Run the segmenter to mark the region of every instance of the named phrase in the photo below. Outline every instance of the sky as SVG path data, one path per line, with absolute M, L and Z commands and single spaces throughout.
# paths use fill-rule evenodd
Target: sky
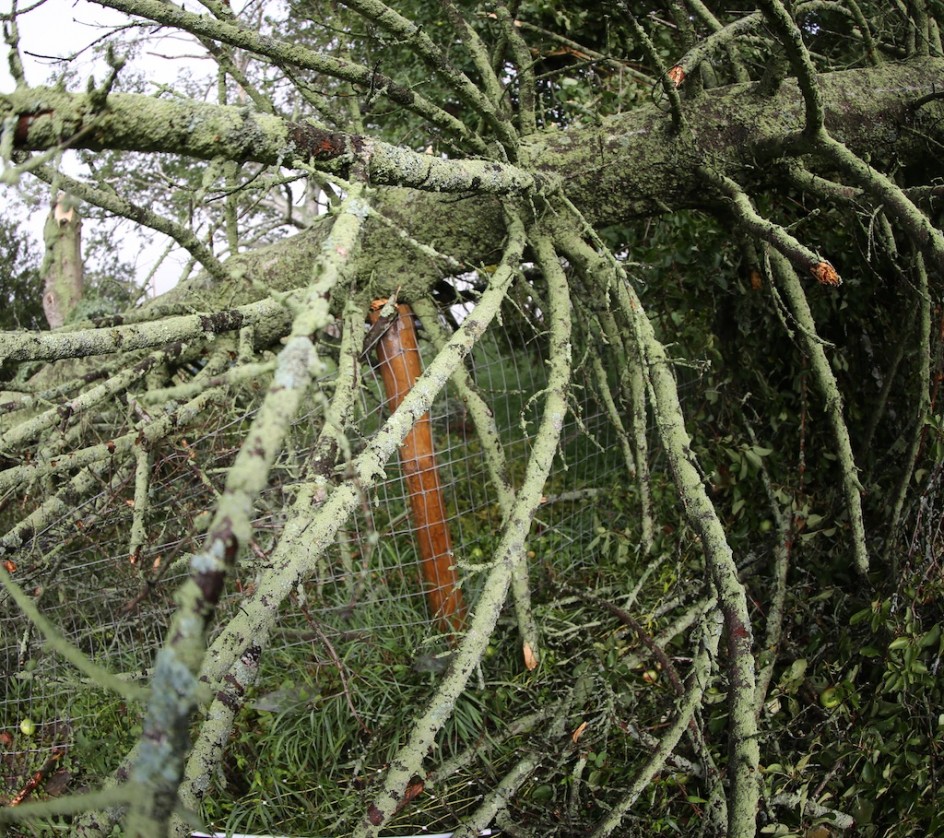
M 48 0 L 19 18 L 20 45 L 27 82 L 31 85 L 42 85 L 66 66 L 61 59 L 73 58 L 70 66 L 78 72 L 80 81 L 72 89 L 83 89 L 90 75 L 100 82 L 108 70 L 104 62 L 95 58 L 89 47 L 117 26 L 128 23 L 128 18 L 120 13 L 80 0 Z M 196 59 L 200 48 L 176 35 L 161 38 L 145 47 L 135 66 L 146 71 L 148 78 L 156 84 L 171 85 L 183 70 L 200 73 L 202 67 L 210 68 L 209 62 Z M 136 264 L 136 276 L 141 279 L 148 275 L 165 250 L 168 240 L 158 235 L 150 246 L 130 231 L 120 242 L 123 258 Z M 175 284 L 187 259 L 186 254 L 178 248 L 159 269 L 154 278 L 154 291 L 160 293 Z M 40 252 L 42 248 L 42 231 L 49 205 L 33 213 L 26 226 L 35 238 Z M 15 87 L 5 55 L 0 64 L 0 93 L 11 92 Z M 12 206 L 9 187 L 0 186 L 0 209 Z M 79 176 L 81 172 L 67 154 L 62 166 L 70 175 Z M 12 0 L 0 0 L 0 10 L 9 15 Z M 93 233 L 91 220 L 82 225 L 85 237 Z M 17 6 L 28 9 L 30 0 L 23 0 Z

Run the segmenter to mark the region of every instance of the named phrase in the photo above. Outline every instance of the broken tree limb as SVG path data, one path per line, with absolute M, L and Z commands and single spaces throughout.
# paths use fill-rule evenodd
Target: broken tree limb
M 418 418 L 400 445 L 400 462 L 408 492 L 430 610 L 443 631 L 458 631 L 463 628 L 466 611 L 457 573 L 432 437 L 430 414 L 426 412 Z M 412 310 L 409 305 L 399 304 L 376 344 L 380 372 L 383 379 L 390 411 L 395 411 L 421 374 L 422 366 Z M 382 312 L 387 300 L 376 300 L 372 306 L 370 321 L 375 325 L 382 323 Z

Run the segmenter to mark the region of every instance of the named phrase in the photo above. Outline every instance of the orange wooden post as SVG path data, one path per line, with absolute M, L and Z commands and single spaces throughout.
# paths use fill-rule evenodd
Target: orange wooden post
M 443 631 L 459 631 L 465 623 L 466 610 L 455 567 L 451 541 L 433 444 L 430 416 L 428 412 L 415 422 L 400 446 L 400 460 L 410 500 L 414 529 L 418 543 L 430 609 Z M 390 412 L 395 411 L 423 371 L 411 307 L 405 304 L 398 304 L 397 315 L 375 345 Z M 371 305 L 370 320 L 375 325 L 387 300 L 375 300 Z

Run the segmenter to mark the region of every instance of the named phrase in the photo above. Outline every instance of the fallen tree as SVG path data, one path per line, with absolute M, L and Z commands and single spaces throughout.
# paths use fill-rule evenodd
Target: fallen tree
M 349 830 L 375 836 L 405 811 L 425 782 L 442 783 L 450 772 L 429 764 L 496 639 L 509 601 L 518 637 L 509 670 L 548 672 L 554 687 L 529 693 L 528 704 L 564 739 L 570 712 L 593 692 L 586 669 L 546 654 L 547 616 L 575 596 L 634 633 L 672 685 L 657 739 L 635 732 L 651 753 L 625 761 L 635 779 L 621 786 L 582 779 L 590 752 L 602 771 L 610 735 L 637 729 L 610 705 L 591 752 L 572 725 L 571 745 L 549 758 L 534 744 L 480 784 L 482 802 L 462 810 L 464 835 L 498 820 L 513 830 L 522 788 L 540 773 L 575 788 L 562 834 L 612 834 L 673 759 L 695 783 L 707 834 L 749 835 L 794 793 L 769 767 L 795 728 L 776 714 L 806 689 L 813 707 L 861 706 L 872 677 L 933 704 L 934 685 L 891 675 L 896 647 L 889 643 L 886 671 L 846 662 L 851 616 L 878 635 L 895 627 L 883 603 L 912 590 L 908 634 L 913 663 L 937 642 L 939 599 L 926 583 L 940 563 L 940 532 L 922 530 L 922 509 L 938 507 L 940 426 L 934 417 L 941 362 L 940 307 L 944 244 L 939 221 L 942 52 L 935 4 L 758 2 L 750 13 L 703 1 L 667 5 L 667 20 L 627 2 L 614 10 L 623 56 L 590 7 L 576 9 L 591 42 L 540 25 L 548 10 L 499 6 L 490 17 L 350 0 L 313 26 L 293 7 L 258 28 L 216 2 L 200 15 L 152 0 L 109 0 L 102 4 L 190 35 L 218 65 L 218 103 L 121 91 L 124 64 L 109 52 L 110 76 L 85 94 L 28 86 L 17 58 L 16 11 L 7 20 L 18 88 L 0 98 L 9 180 L 34 174 L 79 199 L 168 235 L 200 266 L 172 291 L 134 310 L 52 331 L 0 333 L 5 415 L 0 421 L 1 486 L 17 499 L 1 540 L 4 595 L 60 655 L 131 702 L 147 701 L 139 738 L 106 790 L 2 812 L 0 823 L 70 814 L 77 835 L 108 834 L 119 818 L 127 835 L 183 834 L 212 798 L 213 783 L 287 608 L 308 616 L 306 591 L 386 473 L 386 463 L 447 390 L 462 403 L 479 448 L 499 523 L 486 562 L 457 569 L 479 580 L 468 621 L 454 636 L 450 661 Z M 147 685 L 124 686 L 42 615 L 44 587 L 55 581 L 39 538 L 103 484 L 113 502 L 130 490 L 132 566 L 144 561 L 155 520 L 155 454 L 222 410 L 239 429 L 200 547 L 191 551 Z M 606 514 L 633 518 L 611 528 L 634 547 L 597 575 L 552 573 L 535 617 L 535 521 L 567 459 L 566 422 L 582 423 L 584 391 L 607 418 L 606 456 L 632 490 Z M 370 303 L 412 305 L 435 348 L 414 387 L 376 428 L 358 414 L 364 364 L 378 340 L 365 327 Z M 520 462 L 472 370 L 491 340 L 504 341 L 511 362 L 540 346 L 542 381 L 519 411 L 541 404 Z M 842 830 L 865 816 L 832 809 L 832 797 L 867 798 L 871 781 L 837 777 L 855 749 L 833 746 L 814 801 L 799 808 L 797 824 L 823 817 Z M 642 586 L 673 555 L 684 591 L 660 637 L 629 611 Z M 790 580 L 827 597 L 839 596 L 829 653 L 790 619 L 813 606 L 789 594 Z M 323 211 L 283 238 L 297 196 L 278 197 L 304 178 Z M 278 535 L 261 550 L 258 521 L 270 483 L 284 493 Z M 678 391 L 686 364 L 700 369 L 705 396 L 686 409 Z M 623 650 L 599 660 L 604 691 L 619 695 Z M 74 179 L 51 165 L 67 150 L 84 152 L 89 176 Z M 297 457 L 295 420 L 314 404 L 313 436 Z M 216 625 L 230 579 L 240 586 L 240 605 Z M 828 746 L 809 733 L 797 765 Z M 850 712 L 845 737 L 871 734 Z M 824 568 L 819 575 L 793 564 L 797 552 Z M 817 677 L 804 675 L 808 657 L 827 657 Z M 157 562 L 143 587 L 157 591 L 164 572 Z M 250 581 L 239 574 L 249 555 L 259 563 Z M 253 380 L 265 386 L 247 402 L 241 388 Z M 428 630 L 460 623 L 432 613 Z M 125 172 L 129 189 L 115 188 L 110 168 Z M 390 313 L 374 318 L 375 329 L 393 328 Z M 934 809 L 922 789 L 916 812 Z

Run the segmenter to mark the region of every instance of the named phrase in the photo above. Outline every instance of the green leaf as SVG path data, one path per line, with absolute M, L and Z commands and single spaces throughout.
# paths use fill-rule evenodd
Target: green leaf
M 941 625 L 938 623 L 933 626 L 930 630 L 923 635 L 919 642 L 920 646 L 923 648 L 927 648 L 938 644 L 941 637 Z

